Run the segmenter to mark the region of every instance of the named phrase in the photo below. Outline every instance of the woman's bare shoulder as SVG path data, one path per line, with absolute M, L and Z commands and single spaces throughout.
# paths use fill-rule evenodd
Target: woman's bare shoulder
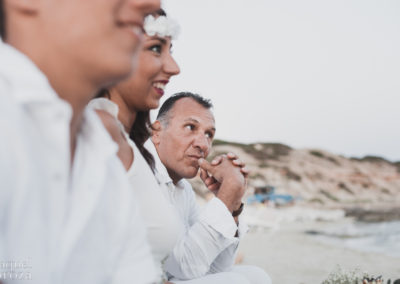
M 107 112 L 103 110 L 95 110 L 97 114 L 101 120 L 104 126 L 111 136 L 114 141 L 119 144 L 123 141 L 125 140 L 121 132 L 119 125 L 117 121 L 112 115 Z

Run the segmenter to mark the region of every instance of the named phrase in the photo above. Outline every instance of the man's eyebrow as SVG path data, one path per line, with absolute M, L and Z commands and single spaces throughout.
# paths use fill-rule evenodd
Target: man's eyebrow
M 183 121 L 186 122 L 192 122 L 199 123 L 199 121 L 193 118 L 187 118 Z

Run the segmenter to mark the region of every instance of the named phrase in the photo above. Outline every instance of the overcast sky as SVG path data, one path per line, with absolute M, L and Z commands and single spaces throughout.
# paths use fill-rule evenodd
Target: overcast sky
M 400 121 L 400 1 L 370 0 L 219 0 L 164 0 L 163 6 L 172 17 L 179 21 L 182 30 L 179 38 L 174 44 L 174 55 L 181 67 L 181 75 L 172 79 L 167 89 L 167 95 L 184 90 L 200 93 L 214 102 L 217 126 L 217 138 L 241 142 L 281 142 L 296 148 L 317 148 L 348 156 L 380 155 L 393 161 L 400 160 L 400 130 L 398 126 Z

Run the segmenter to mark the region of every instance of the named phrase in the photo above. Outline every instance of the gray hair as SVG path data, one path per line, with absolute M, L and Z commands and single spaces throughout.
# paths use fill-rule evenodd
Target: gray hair
M 173 95 L 166 100 L 161 107 L 159 111 L 157 116 L 157 120 L 161 122 L 161 124 L 165 127 L 167 127 L 169 122 L 170 117 L 169 115 L 171 110 L 177 101 L 184 98 L 190 98 L 192 99 L 205 108 L 208 109 L 212 108 L 213 106 L 210 100 L 203 97 L 197 94 L 196 94 L 189 92 L 181 92 Z

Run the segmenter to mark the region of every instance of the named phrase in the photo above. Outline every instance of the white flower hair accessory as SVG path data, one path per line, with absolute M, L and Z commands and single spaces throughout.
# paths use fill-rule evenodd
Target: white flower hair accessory
M 180 29 L 178 23 L 174 20 L 165 16 L 161 16 L 155 17 L 152 15 L 150 15 L 145 18 L 144 25 L 144 29 L 147 35 L 151 36 L 170 37 L 173 39 L 177 39 Z

